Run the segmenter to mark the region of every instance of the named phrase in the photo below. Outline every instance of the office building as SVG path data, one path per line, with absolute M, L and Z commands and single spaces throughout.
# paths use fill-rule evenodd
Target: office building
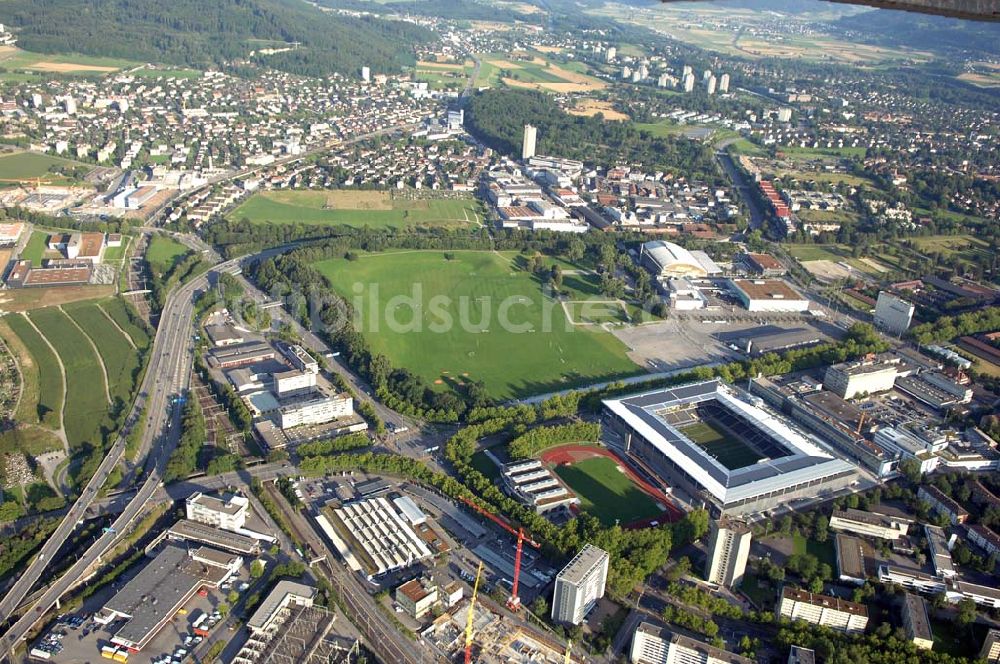
M 862 633 L 866 628 L 868 621 L 868 612 L 866 606 L 834 597 L 816 594 L 786 586 L 781 590 L 780 615 L 791 620 L 801 620 L 851 634 Z
M 989 664 L 996 664 L 1000 663 L 1000 630 L 996 629 L 990 629 L 985 639 L 979 654 L 979 658 L 986 661 Z
M 952 525 L 963 524 L 969 519 L 969 513 L 965 509 L 954 500 L 932 485 L 921 486 L 918 490 L 917 497 L 921 500 L 923 500 L 930 504 L 932 509 L 949 517 Z
M 753 664 L 753 660 L 712 646 L 660 625 L 644 621 L 637 628 L 633 636 L 629 654 L 629 661 L 633 664 Z
M 319 367 L 317 360 L 307 351 L 301 345 L 295 344 L 289 344 L 281 342 L 278 346 L 282 353 L 295 369 L 312 373 L 318 373 Z
M 317 374 L 296 369 L 287 371 L 275 373 L 272 375 L 275 394 L 280 398 L 311 392 L 315 390 L 317 385 Z
M 946 533 L 942 528 L 925 523 L 924 528 L 931 560 L 936 575 L 947 580 L 957 576 L 950 550 Z
M 529 124 L 525 124 L 523 132 L 522 153 L 522 159 L 526 160 L 536 155 L 537 128 Z
M 893 541 L 907 535 L 912 522 L 907 519 L 849 508 L 844 510 L 833 510 L 828 526 L 833 530 L 846 532 Z
M 437 585 L 430 579 L 426 577 L 417 577 L 397 587 L 395 594 L 396 601 L 411 618 L 418 621 L 428 614 L 439 601 L 439 591 Z
M 560 572 L 556 577 L 551 616 L 554 621 L 578 625 L 582 623 L 586 615 L 604 595 L 608 571 L 609 557 L 608 553 L 588 543 Z
M 929 650 L 933 649 L 933 635 L 930 628 L 929 618 L 925 601 L 920 597 L 911 593 L 905 593 L 902 611 L 902 621 L 909 640 L 919 648 Z
M 718 86 L 718 92 L 723 93 L 727 93 L 729 90 L 730 77 L 729 74 L 722 74 L 719 79 Z
M 892 390 L 898 375 L 898 363 L 871 359 L 837 364 L 829 366 L 824 376 L 823 384 L 825 388 L 831 391 L 844 399 L 850 399 L 860 394 L 872 394 Z
M 748 559 L 752 535 L 747 523 L 734 519 L 725 517 L 711 522 L 708 543 L 710 551 L 706 558 L 705 580 L 731 588 L 739 586 L 743 578 Z
M 322 424 L 353 415 L 353 399 L 346 394 L 333 396 L 318 393 L 314 396 L 282 405 L 278 410 L 279 424 L 282 430 L 304 425 Z
M 188 497 L 185 502 L 186 519 L 226 530 L 238 531 L 244 527 L 249 509 L 249 500 L 243 496 L 232 494 L 225 495 L 221 498 L 216 497 L 197 492 Z
M 893 335 L 901 335 L 910 327 L 915 309 L 914 305 L 885 291 L 881 291 L 878 296 L 875 309 L 874 322 L 876 326 Z

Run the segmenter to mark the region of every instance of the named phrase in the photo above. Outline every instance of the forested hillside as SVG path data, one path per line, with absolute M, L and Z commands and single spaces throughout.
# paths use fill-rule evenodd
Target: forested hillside
M 601 118 L 570 115 L 557 107 L 549 96 L 539 92 L 505 89 L 484 91 L 474 96 L 467 109 L 466 127 L 487 145 L 505 154 L 519 156 L 524 124 L 529 123 L 538 128 L 537 153 L 581 160 L 589 164 L 609 166 L 617 164 L 639 164 L 648 169 L 660 169 L 682 176 L 713 181 L 719 177 L 711 152 L 708 147 L 698 142 L 681 138 L 659 138 L 638 130 L 628 122 L 605 122 Z
M 308 75 L 324 75 L 333 71 L 354 72 L 364 63 L 376 71 L 393 72 L 412 62 L 411 45 L 432 39 L 431 32 L 408 23 L 373 18 L 358 18 L 326 13 L 300 0 L 6 0 L 0 7 L 0 20 L 18 30 L 19 46 L 27 50 L 48 53 L 77 53 L 192 66 L 202 68 L 235 59 L 248 59 L 252 50 L 299 41 L 297 50 L 253 58 L 257 63 L 293 73 Z

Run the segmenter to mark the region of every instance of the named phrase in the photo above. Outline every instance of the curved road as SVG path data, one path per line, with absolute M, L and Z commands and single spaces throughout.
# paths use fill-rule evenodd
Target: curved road
M 89 567 L 111 548 L 119 535 L 129 527 L 159 486 L 161 473 L 178 439 L 181 408 L 169 408 L 173 398 L 186 392 L 190 378 L 192 339 L 190 328 L 193 311 L 193 296 L 196 290 L 207 287 L 209 277 L 206 273 L 183 285 L 168 297 L 157 331 L 149 364 L 137 397 L 126 421 L 125 427 L 79 498 L 40 552 L 0 603 L 0 615 L 6 621 L 38 580 L 52 557 L 70 536 L 78 522 L 82 519 L 112 470 L 123 456 L 126 436 L 144 411 L 148 419 L 141 443 L 141 450 L 153 450 L 147 459 L 148 476 L 135 497 L 114 523 L 111 531 L 105 532 L 69 570 L 51 585 L 29 609 L 0 639 L 0 652 L 8 652 L 22 640 L 39 617 L 55 604 L 57 600 L 83 577 Z M 223 270 L 239 262 L 234 260 L 215 267 Z

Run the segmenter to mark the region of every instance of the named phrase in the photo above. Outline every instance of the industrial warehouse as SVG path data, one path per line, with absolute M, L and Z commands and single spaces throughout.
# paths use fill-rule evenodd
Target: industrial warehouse
M 623 452 L 626 457 L 695 497 L 711 504 L 716 512 L 735 515 L 753 513 L 783 505 L 796 498 L 811 498 L 830 493 L 847 486 L 858 477 L 856 467 L 825 452 L 780 416 L 767 410 L 759 400 L 716 379 L 604 401 L 604 436 L 608 445 Z

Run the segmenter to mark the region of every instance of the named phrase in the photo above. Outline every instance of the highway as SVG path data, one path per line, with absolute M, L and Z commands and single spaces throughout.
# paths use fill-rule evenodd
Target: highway
M 25 637 L 37 619 L 56 603 L 59 598 L 86 576 L 88 569 L 104 555 L 144 508 L 159 487 L 161 473 L 178 440 L 181 407 L 171 408 L 171 400 L 186 392 L 190 378 L 193 344 L 191 326 L 194 292 L 208 285 L 207 272 L 184 285 L 169 296 L 163 310 L 146 373 L 124 429 L 73 507 L 33 561 L 0 603 L 0 613 L 6 621 L 39 579 L 52 557 L 65 542 L 93 502 L 96 494 L 124 453 L 126 434 L 144 413 L 147 419 L 140 447 L 140 457 L 147 450 L 152 450 L 146 461 L 147 477 L 135 496 L 107 531 L 89 548 L 69 570 L 53 583 L 19 620 L 0 639 L 0 651 L 9 652 Z M 232 261 L 217 267 L 223 270 L 238 262 Z

